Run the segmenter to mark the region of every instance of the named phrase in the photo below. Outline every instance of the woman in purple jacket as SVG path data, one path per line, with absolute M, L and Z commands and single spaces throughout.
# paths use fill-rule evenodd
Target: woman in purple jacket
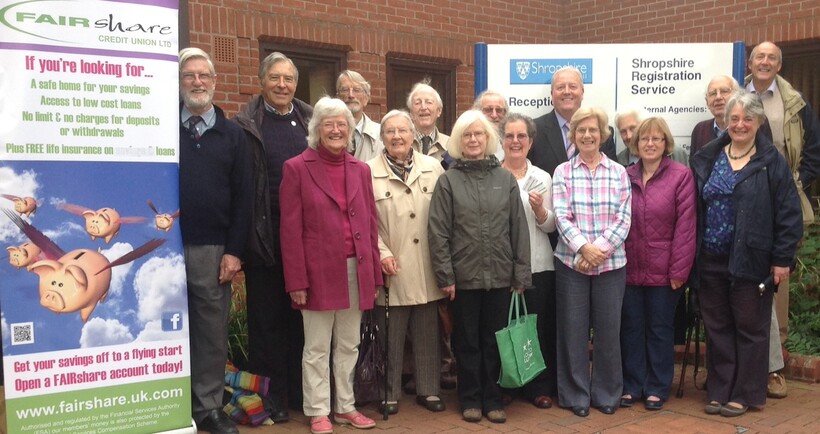
M 625 243 L 627 260 L 626 271 L 626 289 L 622 305 L 621 344 L 624 385 L 621 407 L 631 407 L 636 399 L 644 397 L 647 410 L 660 410 L 668 397 L 674 370 L 674 316 L 676 306 L 693 263 L 695 252 L 696 214 L 695 189 L 693 176 L 687 167 L 668 158 L 674 148 L 674 141 L 667 124 L 661 117 L 651 117 L 642 122 L 628 147 L 641 159 L 626 170 L 632 187 L 632 225 Z

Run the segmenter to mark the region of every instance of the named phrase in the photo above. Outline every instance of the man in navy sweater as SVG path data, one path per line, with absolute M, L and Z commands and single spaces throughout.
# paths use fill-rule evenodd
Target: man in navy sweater
M 231 299 L 231 280 L 241 268 L 241 260 L 250 225 L 252 193 L 250 151 L 243 132 L 237 125 L 226 120 L 223 111 L 212 103 L 216 78 L 214 67 L 207 53 L 197 48 L 187 48 L 180 51 L 179 62 L 181 106 L 180 113 L 180 160 L 179 164 L 180 222 L 186 267 L 191 353 L 192 415 L 199 429 L 216 434 L 238 434 L 238 430 L 223 410 L 222 400 L 228 340 L 228 321 Z

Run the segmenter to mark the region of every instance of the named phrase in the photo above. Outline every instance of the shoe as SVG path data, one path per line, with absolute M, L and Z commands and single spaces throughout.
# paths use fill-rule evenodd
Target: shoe
M 284 423 L 289 421 L 289 414 L 287 409 L 278 404 L 276 400 L 266 396 L 263 396 L 262 400 L 264 408 L 270 415 L 270 419 L 275 423 Z
M 463 410 L 462 414 L 463 420 L 469 422 L 473 422 L 473 423 L 481 421 L 482 415 L 481 410 L 477 408 L 470 408 Z
M 635 401 L 635 399 L 630 395 L 625 395 L 621 397 L 620 402 L 620 407 L 623 408 L 628 408 L 633 406 Z
M 505 411 L 501 409 L 496 410 L 492 410 L 487 413 L 486 416 L 489 421 L 493 423 L 506 423 L 506 415 Z
M 748 409 L 748 406 L 739 404 L 732 403 L 728 403 L 728 404 L 722 407 L 720 411 L 720 414 L 725 417 L 734 417 L 744 415 Z
M 398 401 L 387 401 L 386 403 L 383 401 L 379 404 L 378 409 L 380 414 L 384 414 L 386 409 L 388 415 L 393 415 L 398 413 Z
M 361 429 L 369 429 L 375 427 L 375 421 L 365 416 L 361 413 L 355 410 L 348 413 L 341 414 L 337 413 L 334 416 L 334 420 L 338 423 L 344 425 L 351 425 L 356 428 Z
M 403 386 L 403 390 L 406 394 L 411 395 L 415 395 L 417 392 L 415 381 L 411 379 Z
M 213 409 L 207 413 L 204 419 L 197 424 L 197 428 L 202 431 L 206 431 L 215 434 L 238 434 L 239 432 L 234 423 L 222 409 Z
M 722 406 L 719 402 L 715 401 L 711 401 L 711 402 L 707 404 L 704 408 L 705 413 L 711 415 L 716 415 L 721 413 Z
M 432 395 L 431 396 L 417 395 L 416 398 L 416 402 L 420 405 L 424 407 L 428 410 L 432 412 L 439 412 L 445 410 L 445 404 L 438 396 Z
M 664 401 L 654 396 L 650 396 L 644 401 L 646 410 L 655 411 L 663 409 Z M 654 400 L 652 400 L 648 398 L 657 398 Z
M 587 417 L 589 414 L 589 408 L 587 407 L 582 407 L 578 406 L 580 407 L 572 407 L 572 411 L 576 416 L 583 417 Z
M 551 408 L 553 404 L 551 398 L 547 396 L 543 395 L 539 395 L 532 400 L 533 405 L 538 408 L 543 409 L 547 409 Z
M 310 430 L 312 434 L 330 434 L 333 432 L 333 428 L 332 424 L 330 420 L 327 416 L 318 416 L 316 417 L 312 417 L 310 423 Z
M 786 397 L 788 391 L 785 378 L 777 372 L 769 374 L 767 389 L 767 397 L 777 399 L 781 399 Z
M 615 413 L 615 407 L 613 406 L 608 406 L 604 405 L 606 406 L 599 406 L 598 409 L 601 413 L 608 415 L 611 415 Z

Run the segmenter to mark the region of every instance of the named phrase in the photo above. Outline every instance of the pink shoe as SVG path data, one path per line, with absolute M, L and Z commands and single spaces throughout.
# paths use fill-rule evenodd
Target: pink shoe
M 310 430 L 312 434 L 332 434 L 333 430 L 332 424 L 330 420 L 327 416 L 319 416 L 311 418 L 311 426 Z
M 334 415 L 334 419 L 337 423 L 342 424 L 347 424 L 351 425 L 356 428 L 361 429 L 367 429 L 375 427 L 375 421 L 365 416 L 357 411 L 353 411 L 348 413 L 342 414 L 337 413 Z

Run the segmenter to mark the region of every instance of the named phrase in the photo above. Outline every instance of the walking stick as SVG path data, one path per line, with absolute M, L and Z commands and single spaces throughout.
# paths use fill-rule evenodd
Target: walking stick
M 383 373 L 384 383 L 384 390 L 385 404 L 383 407 L 383 420 L 388 420 L 388 383 L 389 345 L 389 301 L 389 286 L 387 283 L 384 287 L 385 295 L 385 337 L 384 358 L 383 356 L 384 364 L 384 369 Z M 389 282 L 386 275 L 385 283 Z

